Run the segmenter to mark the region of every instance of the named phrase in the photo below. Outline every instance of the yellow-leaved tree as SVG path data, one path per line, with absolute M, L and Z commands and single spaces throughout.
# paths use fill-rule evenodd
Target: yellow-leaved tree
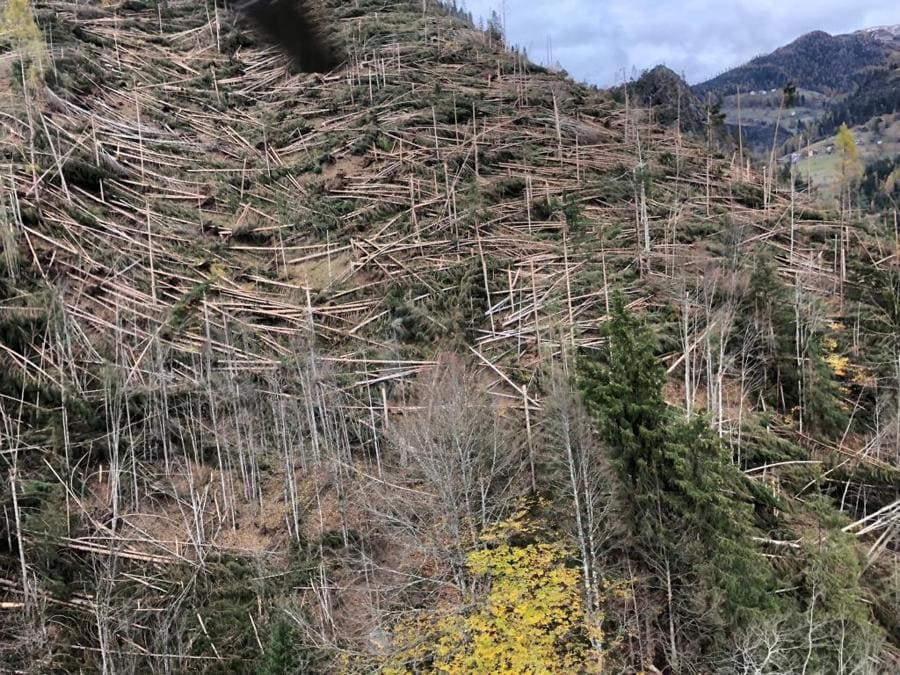
M 858 147 L 851 131 L 845 122 L 839 128 L 835 141 L 841 158 L 841 201 L 842 207 L 849 193 L 851 185 L 861 177 L 864 172 L 860 161 Z
M 0 23 L 0 36 L 10 41 L 21 57 L 23 67 L 30 84 L 34 85 L 42 79 L 45 67 L 49 59 L 45 43 L 28 0 L 8 0 L 2 16 L 2 23 Z
M 411 646 L 400 648 L 383 672 L 388 675 L 427 672 L 455 675 L 549 675 L 559 673 L 599 673 L 602 668 L 602 654 L 591 646 L 600 643 L 602 636 L 591 633 L 600 629 L 588 624 L 581 593 L 581 577 L 577 566 L 567 565 L 571 553 L 560 543 L 520 542 L 536 538 L 534 525 L 520 514 L 492 528 L 482 538 L 485 548 L 470 553 L 467 558 L 467 569 L 473 580 L 487 583 L 488 591 L 477 598 L 469 612 L 452 612 L 435 621 L 398 626 L 394 637 Z

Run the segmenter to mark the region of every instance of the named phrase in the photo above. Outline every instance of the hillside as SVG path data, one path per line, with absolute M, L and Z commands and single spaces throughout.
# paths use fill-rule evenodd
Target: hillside
M 849 127 L 856 143 L 863 176 L 859 178 L 864 183 L 875 178 L 870 175 L 873 170 L 882 175 L 877 185 L 868 185 L 864 191 L 889 215 L 892 209 L 890 204 L 873 198 L 875 193 L 880 192 L 887 174 L 891 173 L 895 165 L 900 167 L 900 122 L 900 114 L 878 116 L 871 124 Z M 794 166 L 794 171 L 806 184 L 810 185 L 820 201 L 833 203 L 841 191 L 841 157 L 835 146 L 835 136 L 827 136 L 821 140 L 804 146 L 800 151 L 798 160 Z
M 657 672 L 895 672 L 898 664 L 897 539 L 900 438 L 900 281 L 894 225 L 821 209 L 698 145 L 649 113 L 538 67 L 446 6 L 419 0 L 326 2 L 349 59 L 330 74 L 301 75 L 259 35 L 239 30 L 228 9 L 180 0 L 94 4 L 15 0 L 4 13 L 0 70 L 0 447 L 5 479 L 0 486 L 0 670 L 14 672 L 182 673 Z
M 834 134 L 843 122 L 851 126 L 865 125 L 882 116 L 888 116 L 900 112 L 900 55 L 894 62 L 883 67 L 874 69 L 861 81 L 857 89 L 845 97 L 831 104 L 818 125 L 818 134 L 823 135 Z
M 894 168 L 900 168 L 900 116 L 900 70 L 896 61 L 888 66 L 872 70 L 854 92 L 828 104 L 818 119 L 813 116 L 804 116 L 804 110 L 790 111 L 791 119 L 784 125 L 789 131 L 784 136 L 786 152 L 799 151 L 800 158 L 796 169 L 821 197 L 830 199 L 839 194 L 842 174 L 839 153 L 835 152 L 835 139 L 841 124 L 848 124 L 856 143 L 864 182 L 870 181 L 877 173 L 890 174 Z M 868 196 L 863 202 L 876 211 L 888 207 L 890 203 L 874 197 L 880 186 L 868 185 L 865 190 Z M 796 134 L 791 140 L 790 134 Z

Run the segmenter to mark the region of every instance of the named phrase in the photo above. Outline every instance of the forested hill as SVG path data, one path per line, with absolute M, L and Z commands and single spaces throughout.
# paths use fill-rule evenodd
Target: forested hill
M 131 673 L 885 673 L 898 671 L 897 538 L 900 441 L 900 279 L 895 222 L 856 219 L 856 208 L 824 209 L 658 122 L 654 113 L 536 66 L 503 44 L 498 24 L 479 32 L 456 9 L 425 0 L 329 0 L 323 8 L 348 59 L 333 72 L 304 76 L 259 36 L 241 29 L 227 6 L 190 0 L 87 2 L 7 0 L 0 38 L 0 672 Z
M 624 86 L 610 90 L 614 100 L 624 103 L 627 97 L 632 104 L 640 108 L 652 108 L 659 124 L 669 126 L 673 125 L 684 133 L 691 134 L 697 142 L 709 144 L 712 149 L 729 149 L 733 144 L 726 131 L 717 107 L 711 101 L 707 104 L 701 101 L 684 79 L 666 66 L 660 65 L 645 72 L 637 79 Z
M 752 91 L 779 89 L 790 83 L 802 88 L 831 96 L 840 93 L 847 93 L 863 80 L 868 69 L 885 65 L 899 46 L 895 40 L 886 39 L 881 33 L 868 31 L 834 36 L 822 31 L 814 31 L 769 54 L 761 56 L 694 87 L 698 95 L 731 96 L 739 90 L 745 93 Z
M 861 80 L 857 88 L 851 94 L 832 103 L 828 108 L 820 123 L 820 134 L 833 134 L 843 122 L 851 126 L 862 125 L 879 116 L 891 115 L 900 112 L 900 58 L 884 67 L 873 69 Z
M 889 128 L 900 103 L 900 89 L 897 85 L 897 67 L 900 62 L 900 27 L 888 26 L 833 36 L 820 31 L 808 34 L 786 46 L 694 87 L 694 92 L 719 104 L 733 136 L 741 135 L 742 145 L 759 156 L 769 156 L 773 151 L 780 154 L 832 138 L 843 122 L 852 127 Z M 834 166 L 827 171 L 816 171 L 823 184 L 833 183 Z M 796 96 L 785 98 L 782 92 L 787 85 L 794 85 Z M 888 129 L 886 142 L 892 142 L 895 133 Z

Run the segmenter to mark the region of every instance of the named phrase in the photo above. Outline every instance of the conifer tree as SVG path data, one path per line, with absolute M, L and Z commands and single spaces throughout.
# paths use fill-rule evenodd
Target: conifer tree
M 257 671 L 257 675 L 285 675 L 302 672 L 296 641 L 296 636 L 288 623 L 284 620 L 278 620 L 274 625 Z
M 581 387 L 587 403 L 595 415 L 624 489 L 623 496 L 634 532 L 647 551 L 664 557 L 678 575 L 694 576 L 698 584 L 695 590 L 701 604 L 718 608 L 726 619 L 737 620 L 768 604 L 769 568 L 750 543 L 752 520 L 750 489 L 742 473 L 732 466 L 720 441 L 701 415 L 686 421 L 671 412 L 661 392 L 666 373 L 655 355 L 655 340 L 650 329 L 626 308 L 618 296 L 608 327 L 608 345 L 603 360 L 581 363 Z
M 774 263 L 769 256 L 759 255 L 756 260 L 751 276 L 748 291 L 744 299 L 744 312 L 749 324 L 745 333 L 751 335 L 755 341 L 752 351 L 752 365 L 757 369 L 761 382 L 762 394 L 770 405 L 786 410 L 793 405 L 797 378 L 791 357 L 794 351 L 795 322 L 787 289 L 778 279 Z
M 608 445 L 615 466 L 624 482 L 646 490 L 654 486 L 656 453 L 663 438 L 663 430 L 666 419 L 666 405 L 661 392 L 666 376 L 655 355 L 655 341 L 652 335 L 635 316 L 626 310 L 621 296 L 615 298 L 608 334 L 608 346 L 606 362 L 586 361 L 582 363 L 582 389 L 589 407 L 599 421 L 601 432 Z
M 746 323 L 743 333 L 751 337 L 748 347 L 750 368 L 758 376 L 760 396 L 766 404 L 787 414 L 801 416 L 810 429 L 830 434 L 843 432 L 847 417 L 840 406 L 840 392 L 824 360 L 821 329 L 807 315 L 812 312 L 809 303 L 805 303 L 780 280 L 774 262 L 770 257 L 761 255 L 756 260 L 743 306 L 743 313 Z

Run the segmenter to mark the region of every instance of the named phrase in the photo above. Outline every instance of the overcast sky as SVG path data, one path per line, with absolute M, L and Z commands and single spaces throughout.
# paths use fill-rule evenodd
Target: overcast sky
M 624 68 L 630 77 L 633 68 L 640 71 L 661 63 L 686 76 L 690 84 L 701 82 L 731 67 L 740 65 L 758 54 L 767 53 L 812 30 L 824 30 L 832 34 L 844 33 L 868 27 L 900 23 L 900 2 L 894 0 L 710 0 L 504 0 L 508 41 L 526 47 L 533 62 L 547 63 L 548 37 L 552 43 L 552 56 L 576 79 L 604 86 L 621 81 Z M 503 0 L 464 0 L 463 4 L 476 18 L 487 17 L 492 9 L 502 10 Z

